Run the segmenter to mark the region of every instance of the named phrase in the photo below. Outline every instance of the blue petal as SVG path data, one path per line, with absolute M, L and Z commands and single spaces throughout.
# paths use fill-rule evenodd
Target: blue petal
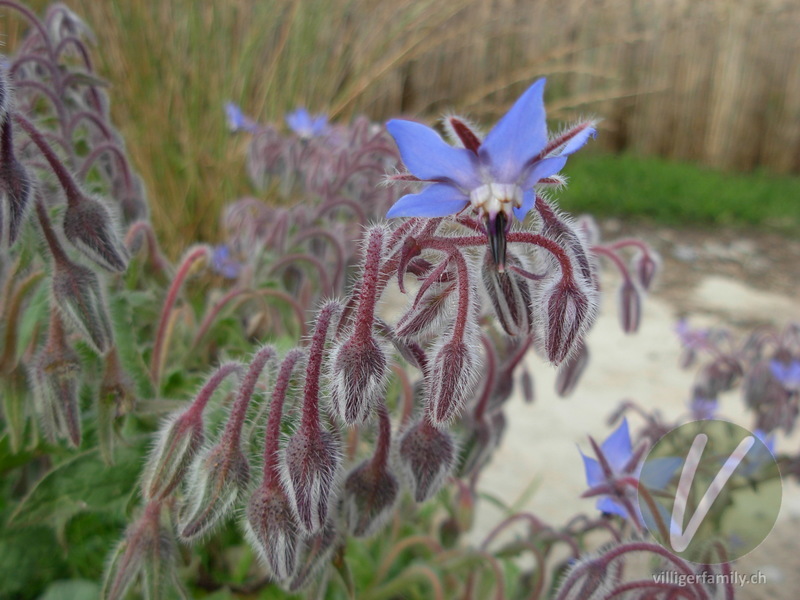
M 494 178 L 501 183 L 513 183 L 517 181 L 525 164 L 543 150 L 548 140 L 543 99 L 545 80 L 541 79 L 533 84 L 516 102 L 487 135 L 479 150 L 479 154 L 482 160 L 490 165 Z
M 286 115 L 285 119 L 287 124 L 295 133 L 302 134 L 311 130 L 311 118 L 308 112 L 305 108 L 301 107 Z
M 605 481 L 602 469 L 598 461 L 581 453 L 583 460 L 588 487 L 594 487 L 599 485 Z
M 528 213 L 534 208 L 535 204 L 536 194 L 532 190 L 523 191 L 523 199 L 521 207 L 513 209 L 515 216 L 519 221 L 523 221 Z
M 588 127 L 580 132 L 567 142 L 558 154 L 561 156 L 568 156 L 575 152 L 585 145 L 590 137 L 595 138 L 597 133 L 595 127 Z
M 612 468 L 617 471 L 623 468 L 632 455 L 632 446 L 627 419 L 625 418 L 615 431 L 604 441 L 601 447 L 602 451 Z
M 615 514 L 625 518 L 629 517 L 628 513 L 620 503 L 609 497 L 603 497 L 598 500 L 596 505 L 599 510 L 604 513 Z
M 480 182 L 477 176 L 476 161 L 472 152 L 462 148 L 455 148 L 447 144 L 433 129 L 418 123 L 402 120 L 390 120 L 386 125 L 387 129 L 394 138 L 400 151 L 403 162 L 408 170 L 417 177 L 424 180 L 450 180 L 465 189 L 469 190 L 479 186 Z
M 469 201 L 467 197 L 456 188 L 448 184 L 437 183 L 427 187 L 419 193 L 406 195 L 399 199 L 390 209 L 387 214 L 387 218 L 402 217 L 441 217 L 457 213 L 468 205 Z
M 567 160 L 567 156 L 556 156 L 543 159 L 534 163 L 530 168 L 531 170 L 526 174 L 525 179 L 522 185 L 523 189 L 529 189 L 535 185 L 538 181 L 544 178 L 549 177 L 559 172 L 564 166 Z

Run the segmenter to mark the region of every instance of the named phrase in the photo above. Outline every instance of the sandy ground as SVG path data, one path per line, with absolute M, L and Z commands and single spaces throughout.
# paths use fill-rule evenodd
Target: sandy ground
M 622 399 L 632 399 L 644 407 L 657 407 L 669 421 L 685 414 L 694 372 L 678 369 L 679 345 L 673 329 L 678 316 L 689 314 L 694 325 L 723 325 L 746 328 L 759 323 L 783 324 L 800 318 L 797 296 L 800 291 L 800 243 L 763 233 L 753 237 L 735 231 L 691 232 L 649 228 L 641 236 L 656 247 L 664 258 L 664 273 L 645 304 L 641 330 L 634 336 L 625 336 L 617 324 L 616 305 L 611 295 L 605 300 L 600 317 L 589 338 L 591 361 L 577 389 L 569 399 L 558 398 L 553 391 L 555 371 L 535 357 L 529 358 L 536 385 L 536 403 L 526 406 L 519 397 L 512 399 L 508 411 L 508 428 L 503 442 L 483 476 L 479 488 L 507 500 L 517 498 L 534 482 L 535 491 L 523 508 L 558 526 L 576 513 L 594 511 L 594 501 L 579 499 L 586 486 L 578 447 L 589 452 L 587 434 L 602 442 L 611 430 L 606 421 Z M 800 584 L 800 488 L 796 481 L 785 480 L 782 508 L 777 525 L 763 544 L 735 565 L 740 574 L 762 572 L 767 582 L 743 587 L 737 598 L 796 600 Z M 720 415 L 748 427 L 751 422 L 738 391 L 723 398 Z M 501 512 L 489 502 L 481 501 L 477 513 L 476 538 L 501 519 Z M 613 222 L 603 223 L 604 237 L 613 238 L 626 233 L 624 225 Z M 777 449 L 796 452 L 800 438 L 796 433 L 791 439 L 779 438 Z M 614 273 L 605 273 L 606 289 L 613 290 Z M 642 425 L 641 418 L 629 416 L 632 430 Z

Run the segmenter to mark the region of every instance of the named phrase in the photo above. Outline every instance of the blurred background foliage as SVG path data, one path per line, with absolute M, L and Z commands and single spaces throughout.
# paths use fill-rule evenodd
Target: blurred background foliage
M 111 86 L 113 120 L 120 126 L 134 162 L 147 183 L 155 226 L 170 254 L 175 256 L 192 241 L 216 239 L 221 206 L 251 192 L 244 170 L 245 137 L 229 135 L 221 106 L 230 99 L 260 121 L 281 121 L 285 113 L 301 104 L 344 121 L 361 112 L 377 122 L 396 115 L 433 119 L 450 110 L 464 111 L 478 122 L 492 122 L 536 76 L 548 76 L 548 113 L 553 121 L 569 121 L 586 113 L 604 117 L 594 154 L 570 162 L 567 175 L 588 171 L 592 178 L 561 194 L 564 207 L 604 214 L 644 215 L 672 222 L 758 224 L 790 229 L 800 225 L 800 68 L 800 4 L 794 0 L 453 0 L 222 0 L 200 3 L 189 0 L 72 0 L 67 4 L 91 26 L 97 38 L 96 65 Z M 23 28 L 16 16 L 4 11 L 1 27 L 9 50 L 19 39 Z M 39 13 L 49 3 L 45 0 L 28 2 Z M 613 162 L 602 152 L 625 153 Z M 758 171 L 753 177 L 731 173 Z

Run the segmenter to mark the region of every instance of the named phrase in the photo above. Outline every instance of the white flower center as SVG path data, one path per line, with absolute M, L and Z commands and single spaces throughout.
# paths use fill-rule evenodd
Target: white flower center
M 512 217 L 512 208 L 518 208 L 522 205 L 523 195 L 521 188 L 517 184 L 499 183 L 487 183 L 470 191 L 470 202 L 473 208 L 478 212 L 481 217 L 495 216 L 501 212 L 505 213 L 508 218 Z

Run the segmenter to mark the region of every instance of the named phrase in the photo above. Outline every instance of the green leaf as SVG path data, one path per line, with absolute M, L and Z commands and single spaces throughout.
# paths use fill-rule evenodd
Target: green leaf
M 103 463 L 98 448 L 83 453 L 59 465 L 42 478 L 21 502 L 9 520 L 9 525 L 20 526 L 42 524 L 50 525 L 60 530 L 71 517 L 83 511 L 108 512 L 121 516 L 139 475 L 145 450 L 142 439 L 137 444 L 128 446 L 120 445 L 115 454 L 115 467 L 109 468 Z
M 53 532 L 45 527 L 33 527 L 20 530 L 8 530 L 0 527 L 0 598 L 9 598 L 24 593 L 24 598 L 30 598 L 41 589 L 46 581 L 68 575 Z
M 136 388 L 136 393 L 139 398 L 150 398 L 155 397 L 155 390 L 152 383 L 149 372 L 142 358 L 142 353 L 137 343 L 135 334 L 136 328 L 134 323 L 133 312 L 130 299 L 125 295 L 120 295 L 113 298 L 110 303 L 110 312 L 116 339 L 117 348 L 122 366 L 126 372 L 132 377 Z
M 100 596 L 100 586 L 95 582 L 84 580 L 63 580 L 54 582 L 49 586 L 45 592 L 38 600 L 99 600 Z

